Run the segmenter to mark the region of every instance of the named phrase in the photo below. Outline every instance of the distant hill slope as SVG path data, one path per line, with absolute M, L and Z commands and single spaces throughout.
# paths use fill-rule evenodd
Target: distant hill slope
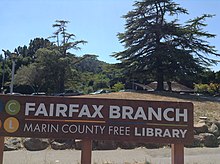
M 98 61 L 97 56 L 94 55 L 94 56 L 89 57 L 76 64 L 75 66 L 78 71 L 85 72 L 99 73 L 103 71 L 103 67 L 109 65 L 111 65 L 107 63 L 99 60 Z

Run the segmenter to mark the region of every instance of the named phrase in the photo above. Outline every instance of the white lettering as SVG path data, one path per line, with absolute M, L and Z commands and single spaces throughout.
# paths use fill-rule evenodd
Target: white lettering
M 26 131 L 31 131 L 32 132 L 33 131 L 33 127 L 31 123 L 28 127 L 28 124 L 25 124 L 24 127 L 24 131 L 23 129 L 24 133 Z
M 172 129 L 173 138 L 179 138 L 179 133 L 180 133 L 178 129 Z
M 180 114 L 180 109 L 177 108 L 176 111 L 176 121 L 180 121 L 180 117 L 183 117 L 184 122 L 187 122 L 188 121 L 187 116 L 187 109 L 184 109 L 182 114 L 181 112 Z
M 142 135 L 141 132 L 138 132 L 138 128 L 136 126 L 135 128 L 135 134 L 133 135 L 137 136 L 141 136 Z
M 172 108 L 166 108 L 164 111 L 163 116 L 165 120 L 170 121 L 174 121 L 174 117 L 169 117 L 168 114 L 170 112 L 174 112 L 174 109 Z
M 68 133 L 68 125 L 66 124 L 64 125 L 63 125 L 61 129 L 62 129 L 62 132 L 67 133 Z M 67 129 L 67 130 L 66 131 L 66 129 Z
M 140 119 L 147 120 L 143 107 L 138 107 L 137 112 L 135 114 L 134 119 Z
M 87 116 L 85 117 L 91 117 L 91 115 L 89 109 L 87 105 L 83 105 L 81 110 L 78 116 L 79 117 Z
M 155 137 L 162 137 L 162 129 L 156 128 L 155 129 Z
M 162 111 L 161 113 L 161 108 L 158 108 L 157 110 L 157 114 L 154 108 L 153 110 L 152 106 L 151 108 L 150 106 L 148 109 L 148 120 L 153 120 L 153 116 L 157 119 L 155 120 L 161 121 L 162 119 L 161 120 L 161 115 Z
M 130 127 L 118 126 L 109 126 L 108 133 L 110 135 L 114 135 L 125 136 L 130 135 Z
M 125 118 L 133 119 L 132 115 L 134 111 L 132 107 L 128 106 L 122 106 L 122 119 L 127 119 Z
M 46 116 L 48 116 L 48 114 L 44 103 L 40 103 L 40 105 L 39 105 L 37 110 L 35 114 L 33 115 L 37 116 L 41 115 Z
M 79 112 L 79 108 L 78 110 L 79 106 L 79 104 L 70 104 L 69 107 L 69 117 L 73 117 L 73 113 L 75 113 Z
M 94 118 L 98 115 L 99 118 L 103 118 L 103 115 L 101 114 L 101 110 L 103 107 L 103 105 L 98 105 L 100 106 L 94 105 L 91 106 L 93 107 L 95 111 L 92 116 Z
M 57 117 L 64 116 L 62 117 L 67 117 L 66 110 L 67 112 L 67 105 L 63 104 L 57 104 L 56 107 L 56 115 Z
M 35 111 L 35 103 L 26 103 L 25 106 L 25 116 L 28 116 L 30 112 L 31 111 Z
M 169 129 L 165 129 L 163 136 L 164 137 L 171 137 L 171 135 Z
M 49 133 L 54 133 L 54 132 L 58 133 L 59 131 L 59 125 L 57 124 L 53 125 L 55 124 L 37 124 L 35 125 L 31 123 L 30 124 L 26 123 L 25 122 L 23 131 L 26 132 L 34 132 Z
M 54 112 L 54 104 L 50 104 L 50 109 L 49 116 L 53 116 Z
M 134 136 L 142 136 L 153 137 L 170 138 L 185 138 L 185 137 L 187 130 L 179 129 L 169 129 L 153 128 L 141 128 L 135 127 L 134 130 Z
M 154 133 L 153 128 L 148 128 L 146 129 L 147 133 L 146 131 L 146 136 L 154 136 Z
M 110 106 L 109 113 L 109 118 L 114 118 L 112 119 L 120 118 L 121 114 L 120 113 L 120 107 L 118 106 Z
M 186 135 L 187 130 L 184 130 L 180 129 L 180 132 L 182 136 L 182 138 L 185 138 L 185 133 Z

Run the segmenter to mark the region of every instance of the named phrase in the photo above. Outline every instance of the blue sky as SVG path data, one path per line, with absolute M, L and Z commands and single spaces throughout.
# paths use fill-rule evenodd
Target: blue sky
M 88 41 L 88 43 L 81 46 L 81 51 L 74 51 L 74 53 L 81 57 L 84 54 L 95 54 L 99 56 L 99 59 L 110 63 L 114 63 L 117 61 L 110 56 L 113 52 L 117 52 L 123 50 L 123 46 L 119 42 L 117 36 L 116 36 L 118 32 L 123 32 L 125 21 L 121 16 L 126 14 L 129 11 L 133 9 L 132 5 L 135 0 L 1 0 L 0 3 L 1 7 L 0 12 L 0 16 L 1 24 L 0 29 L 1 35 L 0 44 L 0 49 L 7 49 L 12 51 L 19 46 L 28 45 L 30 40 L 39 37 L 48 38 L 55 30 L 52 26 L 55 20 L 59 20 L 61 19 L 71 21 L 68 25 L 68 32 L 76 34 L 76 40 L 80 40 L 82 39 Z M 190 15 L 181 18 L 181 20 L 187 20 L 205 13 L 216 14 L 214 18 L 207 20 L 208 26 L 205 30 L 212 33 L 217 34 L 216 38 L 209 40 L 211 44 L 215 46 L 220 54 L 220 0 L 174 0 L 189 11 Z M 218 71 L 220 70 L 220 64 L 212 68 L 213 70 Z

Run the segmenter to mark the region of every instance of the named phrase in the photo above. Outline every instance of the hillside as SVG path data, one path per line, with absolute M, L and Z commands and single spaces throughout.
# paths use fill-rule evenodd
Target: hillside
M 143 93 L 127 92 L 117 92 L 115 93 L 102 94 L 92 95 L 85 95 L 82 97 L 91 97 L 102 98 L 121 99 L 127 99 L 142 100 L 146 100 L 165 101 L 182 101 L 192 102 L 194 105 L 194 122 L 198 122 L 200 116 L 201 117 L 208 117 L 208 119 L 212 120 L 217 119 L 215 120 L 220 120 L 220 98 L 205 97 L 192 95 L 181 95 L 176 93 L 158 92 Z

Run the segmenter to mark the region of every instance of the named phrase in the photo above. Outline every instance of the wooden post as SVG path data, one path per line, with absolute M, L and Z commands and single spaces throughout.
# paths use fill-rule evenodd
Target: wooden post
M 182 144 L 171 144 L 171 149 L 172 153 L 171 151 L 171 156 L 172 164 L 184 164 L 184 145 Z
M 92 140 L 90 139 L 84 139 L 82 140 L 82 144 L 81 159 L 81 164 L 91 164 L 92 158 Z
M 0 137 L 0 164 L 3 164 L 3 158 L 4 144 L 4 137 Z

